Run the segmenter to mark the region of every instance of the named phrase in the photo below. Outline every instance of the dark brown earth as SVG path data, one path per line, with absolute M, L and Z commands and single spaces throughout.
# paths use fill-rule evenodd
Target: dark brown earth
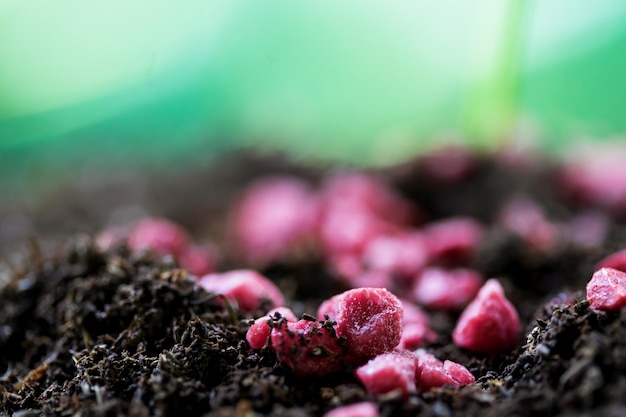
M 3 265 L 0 274 L 0 411 L 7 415 L 147 416 L 152 415 L 260 416 L 319 416 L 340 405 L 366 400 L 377 402 L 382 416 L 626 416 L 626 312 L 601 313 L 590 310 L 584 298 L 584 287 L 593 272 L 595 263 L 609 252 L 626 247 L 625 228 L 619 219 L 613 219 L 607 240 L 602 246 L 587 248 L 567 244 L 547 255 L 531 251 L 517 238 L 493 226 L 473 265 L 486 276 L 499 278 L 526 326 L 515 352 L 489 356 L 472 354 L 453 345 L 449 338 L 457 316 L 453 314 L 432 312 L 432 323 L 440 338 L 426 348 L 442 359 L 451 359 L 466 365 L 478 381 L 459 390 L 444 388 L 414 394 L 406 401 L 392 395 L 375 399 L 368 395 L 349 370 L 322 379 L 294 377 L 288 369 L 279 364 L 271 350 L 254 351 L 246 344 L 245 335 L 250 318 L 262 315 L 263 310 L 246 315 L 225 305 L 222 298 L 194 287 L 195 280 L 167 259 L 158 259 L 147 253 L 131 255 L 123 246 L 101 253 L 88 237 L 57 238 L 57 249 L 42 255 L 33 242 L 22 260 Z M 453 184 L 434 184 L 421 173 L 419 163 L 411 163 L 384 171 L 391 183 L 421 207 L 430 220 L 460 214 L 474 216 L 490 226 L 498 204 L 511 194 L 530 195 L 543 205 L 552 220 L 563 220 L 585 208 L 568 205 L 554 188 L 551 168 L 543 164 L 514 170 L 485 157 L 471 175 Z M 205 170 L 178 177 L 185 187 L 173 179 L 143 193 L 146 212 L 165 214 L 193 229 L 197 236 L 214 233 L 209 221 L 202 217 L 202 225 L 194 229 L 202 210 L 213 206 L 214 219 L 221 218 L 219 200 L 210 191 L 192 208 L 191 190 L 204 187 L 215 171 Z M 314 313 L 318 303 L 343 288 L 313 255 L 270 266 L 264 272 L 288 294 L 290 306 L 298 313 Z M 89 224 L 94 231 L 105 225 L 107 216 L 92 214 Z M 71 203 L 88 211 L 98 203 L 87 199 Z M 160 194 L 170 196 L 165 204 L 149 197 L 158 188 Z M 313 181 L 318 174 L 295 169 Z M 60 234 L 57 229 L 47 236 L 41 227 L 42 240 Z M 257 172 L 265 173 L 273 170 L 260 163 Z M 235 190 L 246 182 L 229 179 Z M 279 171 L 295 172 L 282 164 Z M 54 201 L 50 210 L 61 210 Z M 231 258 L 224 264 L 237 265 Z

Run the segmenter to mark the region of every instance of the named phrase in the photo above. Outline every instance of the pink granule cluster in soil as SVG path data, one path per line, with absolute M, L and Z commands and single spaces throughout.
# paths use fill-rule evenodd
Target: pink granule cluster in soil
M 421 350 L 413 352 L 406 350 L 397 350 L 379 355 L 357 369 L 354 373 L 371 395 L 378 396 L 395 393 L 406 399 L 410 393 L 420 390 L 426 390 L 446 385 L 456 388 L 473 383 L 476 379 L 463 365 L 447 360 L 442 362 L 433 355 Z
M 463 365 L 447 360 L 443 362 L 438 359 L 433 355 L 422 350 L 418 350 L 413 354 L 416 356 L 418 365 L 416 372 L 416 379 L 418 386 L 426 388 L 440 387 L 446 385 L 450 385 L 457 388 L 475 382 L 475 378 Z
M 319 306 L 316 322 L 307 318 L 296 321 L 290 311 L 273 312 L 254 321 L 246 337 L 252 347 L 258 349 L 267 347 L 275 350 L 279 359 L 299 375 L 323 375 L 338 371 L 341 367 L 362 365 L 356 375 L 373 395 L 397 388 L 404 394 L 415 390 L 416 382 L 422 390 L 447 384 L 457 387 L 469 383 L 471 375 L 462 365 L 447 361 L 443 362 L 424 353 L 417 355 L 410 351 L 435 340 L 437 336 L 429 327 L 428 316 L 419 306 L 434 310 L 461 310 L 473 300 L 484 282 L 481 274 L 467 266 L 484 238 L 484 227 L 472 218 L 455 217 L 422 224 L 422 213 L 376 177 L 364 174 L 348 173 L 336 175 L 324 181 L 318 191 L 290 177 L 273 177 L 253 184 L 239 200 L 232 223 L 235 246 L 242 251 L 241 257 L 259 265 L 287 257 L 294 248 L 306 242 L 309 247 L 317 247 L 337 277 L 356 289 L 332 297 Z M 500 351 L 513 348 L 519 336 L 519 323 L 516 312 L 500 306 L 510 306 L 503 293 L 497 299 L 490 288 L 500 284 L 490 283 L 471 305 L 478 305 L 465 314 L 466 320 L 458 325 L 459 341 L 468 349 Z M 494 335 L 489 347 L 465 342 L 475 333 L 481 336 L 492 331 Z M 499 319 L 507 320 L 493 328 L 494 314 L 484 304 L 496 305 Z M 379 375 L 396 375 L 385 379 L 390 386 L 381 386 Z M 399 301 L 391 292 L 409 296 L 407 300 Z M 268 229 L 263 229 L 262 219 L 267 219 Z
M 420 209 L 405 199 L 375 175 L 360 173 L 340 173 L 327 178 L 317 190 L 292 177 L 271 177 L 255 182 L 243 193 L 236 206 L 231 224 L 234 247 L 239 248 L 241 258 L 251 261 L 258 266 L 287 257 L 298 248 L 304 248 L 322 254 L 328 266 L 338 278 L 352 287 L 384 287 L 396 293 L 408 294 L 412 302 L 434 309 L 451 310 L 461 309 L 471 300 L 482 283 L 482 278 L 478 272 L 470 270 L 468 264 L 481 243 L 484 235 L 484 227 L 474 219 L 467 217 L 456 217 L 425 223 Z M 432 267 L 438 268 L 440 279 L 447 279 L 445 286 L 452 285 L 458 288 L 454 295 L 442 294 L 428 270 Z
M 111 242 L 125 240 L 132 251 L 151 250 L 161 255 L 171 255 L 185 268 L 199 276 L 198 286 L 223 297 L 246 314 L 266 306 L 271 311 L 251 324 L 246 339 L 253 349 L 269 348 L 276 351 L 277 358 L 299 375 L 325 375 L 350 367 L 363 366 L 360 375 L 386 373 L 399 376 L 388 383 L 401 386 L 402 392 L 414 391 L 415 383 L 422 389 L 438 386 L 438 379 L 457 387 L 461 384 L 451 376 L 444 363 L 422 355 L 422 360 L 411 351 L 436 340 L 438 335 L 429 328 L 428 315 L 419 306 L 434 310 L 461 310 L 474 298 L 483 281 L 482 275 L 466 266 L 480 244 L 484 234 L 483 226 L 471 218 L 456 217 L 423 224 L 421 210 L 408 202 L 376 176 L 359 173 L 341 173 L 326 179 L 318 191 L 300 179 L 289 177 L 269 177 L 253 183 L 238 200 L 230 224 L 230 236 L 242 259 L 254 265 L 262 266 L 291 256 L 293 251 L 314 249 L 323 254 L 329 269 L 354 289 L 332 297 L 320 305 L 316 318 L 309 316 L 298 320 L 286 305 L 279 287 L 253 269 L 205 274 L 215 269 L 215 257 L 208 256 L 208 251 L 192 244 L 188 233 L 181 227 L 165 219 L 153 218 L 143 220 L 123 232 L 104 231 L 102 236 Z M 363 376 L 362 381 L 373 394 L 385 390 Z M 481 328 L 479 317 L 474 319 L 475 329 Z M 394 293 L 408 297 L 401 302 Z M 424 378 L 422 374 L 440 376 Z
M 342 173 L 327 178 L 318 189 L 297 178 L 282 176 L 265 178 L 252 184 L 238 200 L 230 224 L 230 236 L 241 260 L 260 267 L 288 258 L 297 252 L 307 251 L 322 254 L 328 268 L 336 277 L 354 288 L 325 300 L 319 307 L 316 317 L 306 315 L 299 320 L 285 304 L 285 297 L 272 281 L 252 269 L 215 273 L 217 255 L 212 246 L 193 245 L 187 230 L 165 219 L 147 218 L 128 228 L 106 229 L 99 237 L 100 244 L 106 247 L 124 240 L 132 251 L 151 250 L 158 254 L 171 256 L 198 278 L 198 286 L 222 296 L 246 315 L 267 307 L 268 313 L 251 323 L 245 339 L 253 349 L 273 349 L 279 360 L 299 376 L 322 376 L 350 369 L 371 395 L 378 396 L 395 392 L 405 398 L 412 392 L 448 385 L 457 388 L 474 382 L 474 377 L 462 364 L 437 358 L 422 348 L 437 340 L 438 336 L 430 327 L 428 310 L 461 312 L 452 336 L 455 345 L 471 351 L 489 354 L 512 350 L 518 343 L 521 329 L 518 315 L 499 282 L 490 278 L 485 284 L 481 273 L 469 267 L 487 232 L 484 225 L 469 217 L 455 217 L 426 222 L 420 209 L 411 204 L 376 176 L 360 173 Z M 578 233 L 581 243 L 604 239 L 606 218 L 588 213 L 570 225 L 555 225 L 532 199 L 515 196 L 505 201 L 498 211 L 497 221 L 499 227 L 519 237 L 528 247 L 541 253 L 548 253 L 558 247 L 564 233 Z M 621 251 L 603 260 L 587 287 L 587 297 L 593 309 L 615 311 L 626 304 L 626 251 Z M 473 168 L 468 164 L 460 173 L 432 172 L 445 183 Z M 377 415 L 378 411 L 369 402 L 355 406 Z M 357 411 L 344 407 L 331 412 L 347 416 Z
M 171 257 L 198 279 L 196 284 L 250 320 L 245 341 L 263 357 L 277 358 L 281 371 L 300 377 L 323 377 L 342 372 L 358 381 L 373 398 L 409 398 L 415 393 L 442 387 L 457 389 L 475 382 L 475 376 L 462 364 L 434 355 L 428 349 L 462 357 L 470 351 L 484 355 L 501 354 L 519 347 L 521 328 L 518 312 L 508 299 L 500 282 L 475 270 L 477 253 L 498 233 L 511 237 L 534 257 L 549 257 L 569 243 L 592 249 L 606 239 L 610 222 L 605 212 L 589 210 L 572 215 L 565 223 L 552 222 L 549 211 L 528 195 L 506 195 L 493 208 L 494 220 L 488 225 L 468 216 L 436 217 L 429 219 L 426 213 L 374 174 L 346 172 L 330 175 L 316 186 L 293 176 L 272 176 L 256 181 L 245 190 L 234 204 L 226 235 L 235 262 L 250 268 L 217 273 L 217 253 L 211 245 L 195 245 L 186 229 L 164 218 L 147 218 L 130 227 L 106 229 L 97 240 L 103 248 L 124 241 L 131 251 L 150 251 Z M 302 259 L 302 255 L 320 260 L 335 279 L 352 288 L 322 301 L 315 315 L 304 314 L 298 319 L 278 286 L 255 269 L 270 271 L 281 262 Z M 626 193 L 608 185 L 601 165 L 585 166 L 568 165 L 557 175 L 569 198 L 618 211 L 626 207 Z M 592 309 L 611 312 L 626 307 L 626 249 L 603 259 L 587 285 L 587 298 Z M 435 154 L 424 160 L 421 172 L 435 184 L 450 185 L 477 169 L 470 154 L 452 151 Z M 378 417 L 379 411 L 375 403 L 363 402 L 331 410 L 325 417 Z M 437 334 L 431 327 L 431 321 L 440 329 L 442 317 L 457 322 L 451 335 Z M 569 292 L 550 302 L 561 305 L 576 302 Z M 449 337 L 457 347 L 441 346 Z M 301 311 L 303 305 L 294 303 L 293 308 Z
M 402 332 L 402 307 L 400 301 L 386 289 L 374 288 L 360 288 L 347 291 L 331 298 L 321 305 L 318 313 L 319 321 L 310 316 L 297 321 L 290 310 L 275 310 L 264 317 L 256 320 L 249 329 L 246 337 L 253 348 L 260 348 L 269 343 L 269 347 L 276 351 L 279 360 L 289 366 L 299 375 L 325 375 L 341 370 L 343 365 L 358 365 L 378 355 L 392 350 L 399 344 Z

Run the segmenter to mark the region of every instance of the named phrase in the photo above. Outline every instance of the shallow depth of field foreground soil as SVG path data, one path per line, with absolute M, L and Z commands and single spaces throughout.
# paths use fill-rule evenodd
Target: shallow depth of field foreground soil
M 441 360 L 448 359 L 464 364 L 476 378 L 476 383 L 455 390 L 450 386 L 412 393 L 407 400 L 393 393 L 379 397 L 369 395 L 350 369 L 323 377 L 296 377 L 288 367 L 278 362 L 272 349 L 253 350 L 244 339 L 251 320 L 266 314 L 265 307 L 245 314 L 216 295 L 195 286 L 196 277 L 179 268 L 171 257 L 159 257 L 149 252 L 132 252 L 123 244 L 101 251 L 89 236 L 62 239 L 51 253 L 40 254 L 34 242 L 22 261 L 0 266 L 0 412 L 7 415 L 144 416 L 154 415 L 215 416 L 319 416 L 339 406 L 364 401 L 374 401 L 381 416 L 626 416 L 626 311 L 600 312 L 590 309 L 584 290 L 601 258 L 626 247 L 626 231 L 623 214 L 561 191 L 558 168 L 543 163 L 515 162 L 494 156 L 475 158 L 471 170 L 443 179 L 422 159 L 380 172 L 387 183 L 419 208 L 427 222 L 454 216 L 471 216 L 485 226 L 485 237 L 468 264 L 487 278 L 497 278 L 521 317 L 522 333 L 515 350 L 491 355 L 473 353 L 455 346 L 450 337 L 460 312 L 427 310 L 436 339 L 422 346 Z M 321 301 L 348 288 L 344 280 L 328 267 L 317 250 L 306 251 L 263 266 L 261 272 L 280 287 L 296 315 L 314 314 Z M 558 242 L 547 249 L 534 246 L 502 225 L 497 214 L 505 202 L 520 195 L 537 203 L 558 232 Z M 185 177 L 185 188 L 173 181 L 164 185 L 181 206 L 194 205 L 193 196 L 203 193 L 204 172 Z M 216 241 L 224 253 L 219 270 L 248 266 L 228 253 L 229 246 Z M 188 207 L 170 218 L 187 226 L 197 236 Z M 588 217 L 604 224 L 603 230 L 577 233 Z M 315 172 L 306 178 L 317 184 L 322 176 Z M 149 212 L 162 213 L 156 206 L 144 208 Z

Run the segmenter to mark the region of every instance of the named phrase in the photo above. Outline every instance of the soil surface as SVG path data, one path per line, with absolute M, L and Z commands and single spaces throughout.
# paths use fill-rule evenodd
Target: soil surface
M 52 240 L 54 249 L 41 251 L 36 241 L 15 260 L 0 267 L 0 414 L 23 416 L 48 415 L 115 416 L 185 415 L 190 416 L 320 416 L 337 406 L 363 401 L 375 401 L 381 416 L 626 416 L 626 311 L 607 313 L 590 310 L 583 291 L 599 259 L 618 249 L 626 248 L 626 229 L 620 219 L 609 216 L 608 234 L 599 244 L 585 245 L 566 242 L 545 254 L 531 249 L 517 236 L 502 230 L 494 220 L 498 208 L 509 196 L 525 195 L 540 203 L 550 219 L 561 224 L 590 208 L 569 202 L 558 192 L 553 167 L 542 162 L 519 167 L 507 165 L 491 157 L 481 157 L 471 172 L 454 181 L 438 182 L 428 178 L 420 160 L 382 171 L 392 186 L 422 209 L 425 217 L 432 220 L 461 215 L 474 217 L 488 226 L 488 234 L 471 264 L 488 278 L 498 278 L 522 319 L 524 330 L 515 351 L 497 355 L 473 354 L 454 345 L 450 337 L 459 313 L 430 312 L 431 324 L 439 337 L 424 347 L 438 357 L 463 363 L 476 377 L 476 383 L 457 390 L 447 387 L 412 394 L 407 401 L 393 394 L 377 398 L 370 396 L 349 369 L 323 378 L 299 378 L 277 361 L 272 349 L 252 350 L 244 339 L 251 319 L 265 314 L 264 310 L 243 314 L 218 296 L 195 286 L 196 279 L 177 267 L 172 259 L 148 253 L 131 254 L 123 244 L 102 252 L 87 235 L 65 239 L 55 227 L 36 229 L 42 240 Z M 287 164 L 258 163 L 253 169 L 246 162 L 246 175 L 223 174 L 226 183 L 204 196 L 197 190 L 217 182 L 215 169 L 189 173 L 143 189 L 142 213 L 164 214 L 190 228 L 196 236 L 220 239 L 221 232 L 212 224 L 224 218 L 231 196 L 220 201 L 217 197 L 225 188 L 232 197 L 255 174 L 289 171 L 314 182 L 320 178 L 319 172 Z M 262 272 L 278 284 L 289 299 L 288 304 L 297 314 L 314 313 L 320 301 L 346 288 L 314 254 L 267 266 Z M 69 203 L 94 212 L 85 218 L 86 230 L 96 231 L 110 220 L 97 197 Z M 226 254 L 224 268 L 240 265 Z M 60 212 L 61 203 L 48 202 L 50 210 Z M 31 211 L 33 225 L 44 207 Z

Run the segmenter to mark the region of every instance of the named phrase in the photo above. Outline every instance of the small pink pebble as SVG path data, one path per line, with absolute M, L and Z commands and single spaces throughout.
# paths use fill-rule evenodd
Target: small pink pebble
M 326 179 L 322 188 L 322 197 L 326 204 L 332 205 L 338 201 L 346 202 L 350 205 L 371 213 L 377 217 L 383 218 L 398 225 L 403 225 L 415 220 L 418 216 L 417 210 L 383 181 L 375 176 L 361 173 L 339 173 Z
M 411 301 L 402 300 L 403 314 L 403 327 L 402 336 L 398 346 L 399 349 L 415 350 L 426 342 L 434 342 L 436 339 L 436 334 L 430 329 L 428 316 L 419 308 L 410 302 Z
M 496 279 L 490 279 L 482 287 L 473 301 L 468 305 L 459 318 L 453 333 L 453 342 L 459 346 L 475 352 L 494 353 L 511 349 L 516 345 L 520 332 L 519 317 L 514 307 L 505 296 L 502 287 Z
M 417 358 L 411 353 L 407 351 L 395 351 L 379 355 L 367 362 L 356 370 L 356 375 L 359 380 L 365 387 L 368 393 L 374 396 L 379 396 L 395 391 L 399 392 L 403 398 L 407 398 L 410 393 L 416 391 L 415 381 L 417 365 Z
M 335 334 L 334 330 L 326 328 L 322 323 L 303 319 L 295 322 L 284 322 L 271 330 L 271 339 L 272 347 L 276 351 L 278 360 L 286 364 L 299 376 L 315 375 L 322 376 L 340 371 L 343 366 L 343 359 L 345 355 L 345 349 Z
M 618 270 L 626 273 L 626 250 L 621 250 L 606 257 L 600 261 L 598 265 L 598 269 L 603 268 L 610 268 Z
M 626 305 L 626 272 L 611 268 L 601 268 L 595 272 L 586 287 L 586 292 L 590 307 L 597 310 L 610 311 L 615 311 L 620 309 Z
M 246 335 L 246 339 L 251 347 L 254 349 L 260 349 L 264 347 L 269 339 L 270 338 L 271 328 L 268 322 L 269 321 L 278 317 L 279 315 L 289 322 L 296 322 L 297 319 L 293 312 L 288 307 L 278 307 L 269 311 L 267 315 L 263 317 L 257 318 L 247 331 Z
M 437 261 L 447 263 L 461 263 L 466 261 L 473 255 L 481 241 L 483 234 L 483 228 L 478 222 L 470 218 L 462 217 L 455 217 L 428 224 L 423 230 L 426 240 L 426 244 L 429 250 L 430 258 Z
M 467 368 L 460 364 L 449 360 L 445 360 L 443 365 L 446 372 L 455 380 L 462 385 L 466 385 L 471 384 L 475 382 L 475 377 Z
M 433 355 L 422 350 L 414 352 L 418 360 L 416 375 L 416 383 L 419 388 L 426 389 L 441 387 L 445 385 L 451 385 L 456 388 L 476 382 L 474 376 L 463 366 L 457 363 L 447 360 L 443 363 Z
M 482 276 L 476 271 L 471 269 L 461 268 L 447 270 L 440 268 L 432 267 L 424 270 L 415 282 L 413 289 L 413 295 L 416 302 L 431 309 L 448 310 L 456 310 L 461 309 L 467 305 L 474 297 L 480 288 L 483 282 Z
M 295 178 L 275 176 L 265 178 L 251 185 L 244 193 L 235 210 L 235 215 L 233 221 L 233 236 L 244 257 L 250 261 L 264 263 L 276 260 L 285 255 L 293 245 L 312 238 L 318 226 L 319 212 L 317 198 L 312 189 L 303 181 Z
M 384 288 L 360 288 L 350 290 L 335 296 L 324 302 L 318 310 L 318 318 L 323 319 L 325 315 L 337 322 L 336 330 L 337 335 L 345 338 L 347 351 L 357 363 L 368 359 L 382 353 L 390 351 L 396 347 L 401 339 L 403 311 L 401 303 L 397 297 Z
M 190 244 L 190 240 L 186 231 L 178 225 L 168 220 L 160 218 L 148 218 L 138 222 L 132 229 L 128 238 L 128 246 L 133 251 L 152 250 L 162 255 L 168 254 L 177 256 L 185 250 Z
M 260 307 L 264 299 L 269 300 L 273 307 L 284 305 L 284 299 L 282 293 L 274 283 L 254 270 L 235 270 L 229 272 L 208 274 L 198 280 L 198 285 L 208 291 L 226 296 L 230 301 L 236 301 L 239 306 L 243 311 L 250 312 Z
M 368 402 L 362 402 L 353 404 L 339 407 L 326 413 L 323 417 L 379 417 L 378 409 L 375 404 Z
M 370 241 L 365 247 L 363 254 L 363 262 L 367 268 L 375 270 L 384 270 L 405 277 L 412 277 L 424 268 L 428 261 L 428 252 L 425 240 L 420 232 L 403 232 L 395 235 L 378 237 Z
M 178 257 L 178 261 L 181 266 L 195 276 L 201 276 L 209 273 L 215 270 L 216 257 L 215 250 L 212 246 L 196 246 L 192 245 L 183 250 Z
M 394 225 L 381 218 L 360 206 L 346 202 L 335 202 L 326 208 L 321 222 L 320 231 L 321 240 L 326 253 L 332 257 L 346 253 L 353 254 L 360 254 L 366 245 L 373 239 L 377 237 L 394 231 Z

